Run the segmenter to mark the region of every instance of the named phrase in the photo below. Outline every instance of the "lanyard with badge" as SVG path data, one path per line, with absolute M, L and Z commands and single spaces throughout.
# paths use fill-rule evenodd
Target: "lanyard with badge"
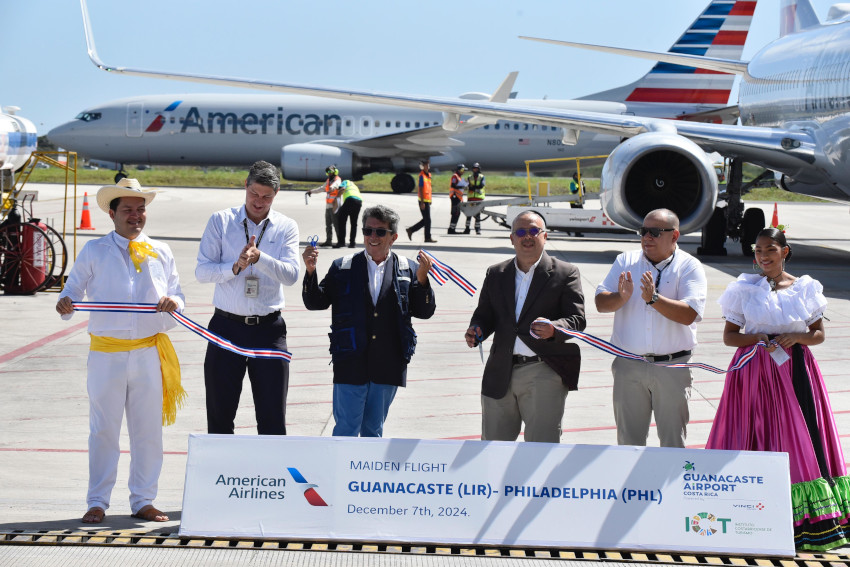
M 258 297 L 259 291 L 259 278 L 252 273 L 245 278 L 245 297 L 254 298 Z M 264 223 L 260 233 L 254 245 L 257 249 L 259 247 L 270 219 L 267 218 Z M 247 225 L 247 219 L 243 219 L 243 227 L 245 232 L 246 244 L 250 244 L 250 237 Z
M 663 268 L 659 268 L 657 264 L 650 262 L 655 269 L 656 269 L 658 273 L 655 282 L 655 290 L 657 294 L 660 283 L 662 272 L 668 268 L 672 263 L 675 256 L 675 250 L 670 258 L 670 260 Z

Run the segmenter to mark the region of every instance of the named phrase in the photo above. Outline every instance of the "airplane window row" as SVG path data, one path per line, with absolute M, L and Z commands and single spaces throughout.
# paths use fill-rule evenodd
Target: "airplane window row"
M 414 128 L 426 127 L 430 127 L 432 122 L 408 121 L 403 122 L 405 128 L 416 127 Z M 101 113 L 82 113 L 76 118 L 86 121 L 98 119 L 101 117 Z M 384 122 L 384 127 L 388 128 L 392 128 L 392 121 L 388 120 Z M 221 124 L 224 119 L 220 116 L 215 119 L 215 124 Z M 352 127 L 352 120 L 345 120 L 345 127 Z M 374 120 L 374 127 L 381 127 L 381 120 Z M 395 121 L 395 128 L 402 128 L 402 121 Z M 266 121 L 268 125 L 274 124 L 274 118 L 270 117 Z M 328 120 L 327 126 L 331 127 L 335 125 L 335 120 Z M 226 120 L 228 124 L 233 124 L 233 118 L 227 116 Z M 297 122 L 298 126 L 304 126 L 304 120 L 300 118 Z M 369 128 L 369 121 L 363 121 L 363 128 Z M 174 124 L 176 120 L 174 116 L 170 116 L 169 122 Z M 245 122 L 241 119 L 236 119 L 236 124 L 239 125 Z M 185 122 L 185 116 L 178 119 L 181 124 Z M 259 125 L 259 122 L 252 122 L 248 125 Z M 435 121 L 434 126 L 439 125 Z
M 519 123 L 500 123 L 502 122 L 492 125 L 493 129 L 498 130 L 502 129 L 509 130 L 512 128 L 514 130 L 537 130 L 539 126 L 535 124 Z M 544 125 L 539 127 L 542 131 L 553 131 L 557 130 L 557 127 L 547 126 Z M 485 125 L 482 129 L 490 129 L 491 125 Z

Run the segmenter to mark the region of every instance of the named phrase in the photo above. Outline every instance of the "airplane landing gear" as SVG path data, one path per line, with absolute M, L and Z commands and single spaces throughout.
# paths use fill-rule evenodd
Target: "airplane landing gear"
M 765 221 L 765 215 L 763 210 L 759 208 L 751 208 L 744 212 L 741 228 L 741 235 L 740 239 L 742 252 L 744 256 L 753 257 L 754 253 L 752 247 L 756 240 L 758 233 L 766 226 Z
M 412 175 L 408 174 L 396 174 L 391 181 L 391 188 L 394 193 L 408 193 L 413 192 L 416 184 Z
M 726 222 L 727 207 L 716 207 L 711 217 L 706 225 L 702 227 L 701 244 L 697 250 L 697 255 L 727 256 L 727 250 L 725 249 L 726 233 Z

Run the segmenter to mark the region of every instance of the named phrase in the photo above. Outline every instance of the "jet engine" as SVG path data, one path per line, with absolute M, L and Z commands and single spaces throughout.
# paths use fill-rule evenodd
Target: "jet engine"
M 718 180 L 713 164 L 704 151 L 693 142 L 675 133 L 663 132 L 649 132 L 637 135 L 621 143 L 610 155 L 604 164 L 601 176 L 600 197 L 603 208 L 610 219 L 625 228 L 636 229 L 642 225 L 644 217 L 649 211 L 660 208 L 666 208 L 675 212 L 680 220 L 680 230 L 683 234 L 701 229 L 708 221 L 713 213 L 718 196 Z
M 330 165 L 336 165 L 340 176 L 345 179 L 360 179 L 362 174 L 360 161 L 352 151 L 346 149 L 333 146 L 318 144 L 302 144 L 284 145 L 281 152 L 281 168 L 284 179 L 298 181 L 323 181 L 327 179 L 325 169 Z

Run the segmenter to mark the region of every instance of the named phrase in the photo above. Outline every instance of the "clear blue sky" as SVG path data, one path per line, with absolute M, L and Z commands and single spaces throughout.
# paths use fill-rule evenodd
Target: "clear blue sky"
M 99 55 L 107 64 L 173 71 L 195 72 L 345 88 L 442 96 L 494 89 L 509 71 L 520 71 L 515 87 L 521 98 L 574 98 L 630 82 L 649 70 L 651 62 L 518 40 L 518 34 L 653 50 L 666 50 L 705 7 L 707 0 L 530 0 L 410 1 L 368 0 L 364 2 L 329 0 L 148 0 L 142 2 L 88 0 Z M 20 114 L 34 121 L 41 135 L 91 105 L 129 96 L 194 92 L 257 92 L 168 81 L 117 76 L 96 69 L 87 57 L 79 4 L 76 0 L 5 0 L 2 11 L 0 105 L 21 106 Z M 779 0 L 760 0 L 743 56 L 746 60 L 778 35 Z M 814 0 L 815 10 L 823 21 L 832 1 Z

